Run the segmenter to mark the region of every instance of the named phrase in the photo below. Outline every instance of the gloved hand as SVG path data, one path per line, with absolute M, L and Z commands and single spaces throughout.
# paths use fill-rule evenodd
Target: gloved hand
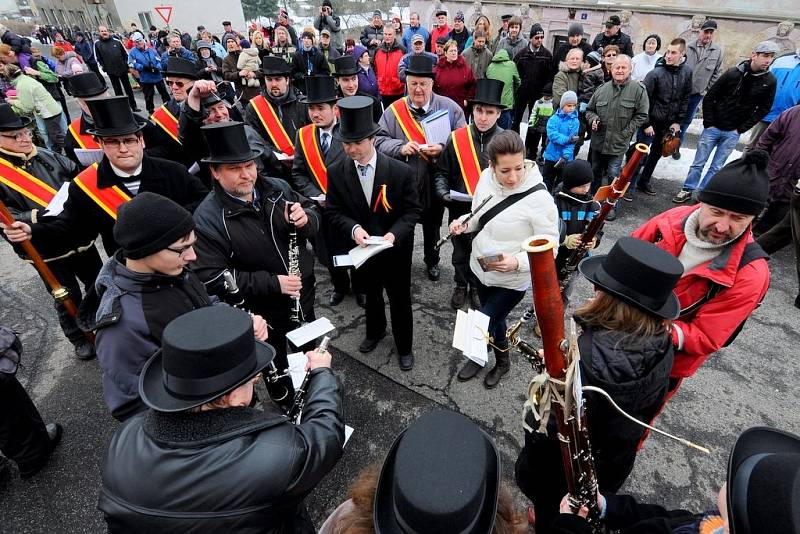
M 566 248 L 571 249 L 576 249 L 579 245 L 581 241 L 581 234 L 571 234 L 566 236 L 563 244 Z
M 575 135 L 570 138 L 570 142 L 574 144 L 580 141 L 581 140 L 581 136 L 577 135 Z

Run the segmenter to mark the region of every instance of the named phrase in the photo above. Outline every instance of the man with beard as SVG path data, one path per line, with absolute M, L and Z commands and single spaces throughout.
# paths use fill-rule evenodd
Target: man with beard
M 693 375 L 711 354 L 730 344 L 762 300 L 769 286 L 770 276 L 766 254 L 754 240 L 751 229 L 754 217 L 759 214 L 766 204 L 769 186 L 769 176 L 766 171 L 768 154 L 759 148 L 746 153 L 742 158 L 728 164 L 712 177 L 705 188 L 698 195 L 699 205 L 674 208 L 654 217 L 634 232 L 633 236 L 653 243 L 677 257 L 683 265 L 685 274 L 674 288 L 682 311 L 671 327 L 675 353 L 667 400 L 676 392 L 682 380 Z
M 351 55 L 345 55 L 333 61 L 334 71 L 332 75 L 336 78 L 340 96 L 344 97 L 360 95 L 363 96 L 369 96 L 373 102 L 373 121 L 378 123 L 383 113 L 383 109 L 381 101 L 373 96 L 363 92 L 359 89 L 358 70 L 356 59 Z

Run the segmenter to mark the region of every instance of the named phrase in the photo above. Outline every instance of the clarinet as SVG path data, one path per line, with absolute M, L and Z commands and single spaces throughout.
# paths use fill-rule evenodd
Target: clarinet
M 299 263 L 299 256 L 300 252 L 297 242 L 297 228 L 290 216 L 290 226 L 288 252 L 288 262 L 287 275 L 300 277 L 301 273 Z M 291 297 L 290 308 L 290 320 L 296 324 L 300 324 L 300 297 Z M 287 202 L 287 214 L 291 209 L 293 202 Z
M 565 335 L 563 303 L 552 250 L 558 245 L 550 236 L 539 235 L 530 237 L 523 245 L 529 257 L 535 312 L 541 329 L 545 368 L 552 379 L 564 382 L 568 366 L 567 353 L 569 345 Z M 598 484 L 589 439 L 584 406 L 571 406 L 569 413 L 565 413 L 565 406 L 555 401 L 553 405 L 558 431 L 558 440 L 560 445 L 568 490 L 568 502 L 572 510 L 577 513 L 583 505 L 589 509 L 587 519 L 595 533 L 601 532 L 597 494 Z M 550 382 L 549 386 L 565 399 L 565 386 Z
M 465 217 L 461 224 L 466 224 L 470 220 L 492 199 L 493 195 L 488 195 L 480 204 Z M 448 232 L 448 234 L 441 238 L 434 246 L 435 250 L 439 250 L 446 242 L 452 238 L 454 234 L 452 232 Z
M 307 371 L 299 388 L 296 390 L 292 405 L 288 411 L 287 416 L 292 423 L 296 424 L 303 410 L 305 402 L 305 398 L 310 380 L 311 371 Z M 325 336 L 316 350 L 321 353 L 326 351 L 330 340 L 329 336 Z

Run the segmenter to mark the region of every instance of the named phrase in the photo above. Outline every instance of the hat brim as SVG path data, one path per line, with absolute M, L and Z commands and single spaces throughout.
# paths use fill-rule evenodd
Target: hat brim
M 169 77 L 183 78 L 195 81 L 199 80 L 198 76 L 194 74 L 184 72 L 162 71 L 162 75 L 164 78 Z
M 280 69 L 282 70 L 267 70 L 261 69 L 262 75 L 267 76 L 282 76 L 289 77 L 291 74 L 291 68 L 288 66 L 286 70 Z
M 502 111 L 504 108 L 503 104 L 499 102 L 492 102 L 481 99 L 473 99 L 466 102 L 471 105 L 478 104 L 492 106 L 499 108 Z
M 308 97 L 301 97 L 298 101 L 299 103 L 308 105 L 313 104 L 322 104 L 329 103 L 333 104 L 339 100 L 339 95 L 335 95 L 329 98 L 317 99 L 308 99 Z
M 660 308 L 655 309 L 641 303 L 634 298 L 612 287 L 598 279 L 598 273 L 601 269 L 602 261 L 607 255 L 606 254 L 592 256 L 581 261 L 578 266 L 579 272 L 591 282 L 605 291 L 643 311 L 665 319 L 673 320 L 677 318 L 680 312 L 680 305 L 677 297 L 673 291 Z
M 148 119 L 134 115 L 137 124 L 132 124 L 117 128 L 93 128 L 85 130 L 90 134 L 99 137 L 114 137 L 136 133 L 144 129 L 148 123 Z
M 395 514 L 393 477 L 394 467 L 398 446 L 407 429 L 396 438 L 389 451 L 382 467 L 375 493 L 373 512 L 373 523 L 376 534 L 403 534 L 407 532 L 399 523 Z M 484 503 L 489 502 L 490 506 L 484 506 L 478 519 L 468 533 L 483 534 L 491 531 L 494 525 L 499 492 L 501 463 L 499 453 L 493 441 L 484 431 L 480 430 L 490 447 L 492 454 L 489 460 L 491 464 L 487 476 Z
M 356 143 L 375 135 L 380 131 L 380 127 L 377 124 L 373 123 L 373 127 L 369 130 L 362 132 L 358 132 L 358 136 L 350 135 L 342 135 L 340 127 L 339 132 L 334 132 L 332 135 L 334 138 L 346 143 Z
M 406 70 L 406 76 L 410 76 L 408 75 L 422 77 L 435 78 L 436 74 L 432 71 L 418 71 Z
M 338 72 L 331 73 L 331 76 L 335 78 L 349 76 L 354 76 L 358 74 L 357 68 L 356 70 L 344 69 L 346 70 L 340 71 L 342 72 L 336 71 Z
M 259 148 L 255 149 L 250 149 L 250 154 L 246 156 L 242 154 L 223 157 L 210 157 L 201 159 L 201 163 L 239 163 L 251 161 L 257 159 L 263 154 L 263 150 Z
M 163 352 L 160 348 L 145 364 L 139 377 L 139 393 L 142 400 L 145 404 L 156 411 L 168 413 L 182 411 L 199 406 L 231 391 L 243 384 L 265 368 L 275 358 L 275 349 L 266 343 L 256 340 L 255 345 L 255 352 L 256 364 L 254 368 L 246 373 L 232 384 L 223 388 L 216 392 L 205 396 L 192 399 L 182 399 L 174 396 L 165 388 L 163 378 Z
M 6 125 L 0 126 L 0 132 L 5 132 L 17 130 L 27 128 L 32 122 L 32 118 L 25 116 L 19 116 L 20 124 L 16 125 Z

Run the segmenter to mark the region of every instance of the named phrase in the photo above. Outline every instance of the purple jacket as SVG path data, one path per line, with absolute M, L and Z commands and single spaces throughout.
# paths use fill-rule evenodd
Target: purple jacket
M 359 65 L 358 70 L 359 92 L 365 93 L 380 99 L 381 96 L 378 87 L 378 83 L 374 69 L 370 67 L 366 69 Z
M 770 152 L 770 157 L 767 170 L 770 177 L 770 183 L 769 200 L 787 202 L 791 199 L 795 185 L 800 179 L 800 105 L 796 105 L 781 113 L 769 126 L 759 140 L 757 147 Z

